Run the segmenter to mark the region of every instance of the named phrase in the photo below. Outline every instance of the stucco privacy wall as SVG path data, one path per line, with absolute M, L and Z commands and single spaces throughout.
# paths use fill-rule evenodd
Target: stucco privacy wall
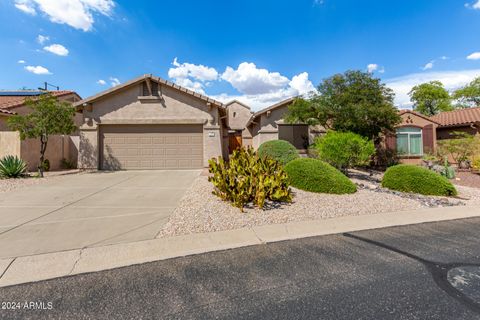
M 209 105 L 204 100 L 166 85 L 159 84 L 160 97 L 151 96 L 143 97 L 143 82 L 138 82 L 110 93 L 92 102 L 90 107 L 84 109 L 84 123 L 80 128 L 80 146 L 79 167 L 99 169 L 99 127 L 103 125 L 116 124 L 203 124 L 204 165 L 208 167 L 208 159 L 222 155 L 224 151 L 222 147 L 222 127 L 217 107 Z
M 21 142 L 19 132 L 9 131 L 0 132 L 0 158 L 9 155 L 17 156 L 27 162 L 29 171 L 36 171 L 38 166 L 40 155 L 40 144 L 38 139 L 27 139 Z M 76 165 L 77 159 L 79 138 L 77 137 L 55 135 L 49 137 L 45 158 L 50 161 L 50 170 L 57 170 L 62 169 L 62 159 L 64 158 Z
M 19 133 L 18 132 L 8 131 L 3 131 L 5 132 L 0 132 L 0 158 L 5 157 L 3 156 L 9 155 L 20 156 L 20 150 L 21 150 Z
M 55 170 L 64 169 L 62 165 L 62 159 L 66 159 L 73 164 L 76 164 L 78 160 L 78 152 L 79 136 L 70 136 L 54 135 L 49 137 L 49 138 L 45 155 L 45 159 L 48 159 L 50 163 L 50 170 Z M 27 139 L 21 142 L 21 152 L 20 156 L 28 165 L 28 170 L 32 171 L 36 171 L 39 163 L 40 153 L 40 143 L 38 139 Z

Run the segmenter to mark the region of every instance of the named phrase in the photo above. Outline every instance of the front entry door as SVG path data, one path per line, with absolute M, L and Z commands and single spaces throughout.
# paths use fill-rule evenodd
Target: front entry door
M 242 137 L 241 132 L 235 132 L 233 133 L 229 133 L 229 152 L 230 154 L 234 152 L 233 151 L 242 147 Z

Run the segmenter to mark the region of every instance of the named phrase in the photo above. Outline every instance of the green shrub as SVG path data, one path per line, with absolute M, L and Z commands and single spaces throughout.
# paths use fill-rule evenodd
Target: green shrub
M 268 157 L 277 161 L 284 165 L 293 160 L 299 158 L 299 155 L 297 150 L 293 145 L 288 142 L 284 140 L 273 140 L 262 143 L 258 149 L 258 153 L 260 157 Z
M 416 193 L 426 195 L 449 196 L 453 196 L 457 195 L 457 191 L 450 181 L 444 177 L 428 169 L 413 165 L 406 165 L 403 164 L 391 167 L 386 171 L 382 181 L 382 185 L 383 187 L 398 191 Z
M 61 161 L 61 167 L 64 169 L 76 169 L 76 164 L 73 162 L 65 158 L 64 157 Z
M 26 172 L 27 166 L 26 162 L 16 156 L 8 155 L 0 159 L 0 177 L 5 178 L 17 178 L 21 176 Z
M 208 180 L 214 184 L 214 189 L 213 193 L 222 199 L 231 203 L 242 210 L 246 204 L 251 202 L 258 207 L 263 208 L 267 199 L 272 201 L 287 202 L 291 202 L 292 197 L 288 182 L 288 177 L 280 163 L 275 160 L 261 157 L 250 148 L 246 149 L 242 149 L 235 150 L 228 161 L 223 160 L 223 158 L 213 159 L 209 160 L 209 171 L 211 175 Z
M 340 132 L 330 131 L 324 136 L 320 137 L 315 140 L 314 147 L 317 151 L 319 159 L 324 161 L 348 174 L 348 169 L 353 167 L 366 165 L 375 153 L 375 148 L 372 141 L 357 134 L 350 132 Z
M 351 181 L 343 174 L 332 166 L 327 163 L 320 160 L 308 158 L 302 158 L 291 161 L 284 167 L 289 177 L 291 185 L 302 190 L 320 193 L 345 194 L 353 193 L 357 191 L 355 184 Z
M 50 161 L 47 159 L 46 158 L 43 162 L 43 164 L 41 164 L 41 169 L 46 172 L 48 172 L 50 169 Z

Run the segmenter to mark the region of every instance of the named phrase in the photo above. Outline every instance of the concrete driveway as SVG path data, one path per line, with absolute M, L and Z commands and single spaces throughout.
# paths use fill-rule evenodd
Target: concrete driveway
M 0 258 L 15 257 L 125 242 L 153 239 L 161 228 L 165 224 L 181 198 L 201 171 L 196 169 L 186 171 L 131 171 L 87 173 L 58 177 L 44 183 L 9 192 L 0 193 Z

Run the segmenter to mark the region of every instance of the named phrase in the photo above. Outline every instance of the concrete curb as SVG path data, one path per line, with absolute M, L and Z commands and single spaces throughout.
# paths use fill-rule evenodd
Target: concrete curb
M 0 260 L 0 287 L 44 280 L 65 276 L 111 269 L 149 262 L 202 253 L 236 248 L 287 240 L 332 234 L 413 224 L 480 217 L 480 206 L 457 206 L 452 207 L 428 209 L 380 214 L 342 217 L 329 219 L 260 226 L 248 228 L 200 234 L 195 234 L 105 246 L 91 247 L 81 249 Z

